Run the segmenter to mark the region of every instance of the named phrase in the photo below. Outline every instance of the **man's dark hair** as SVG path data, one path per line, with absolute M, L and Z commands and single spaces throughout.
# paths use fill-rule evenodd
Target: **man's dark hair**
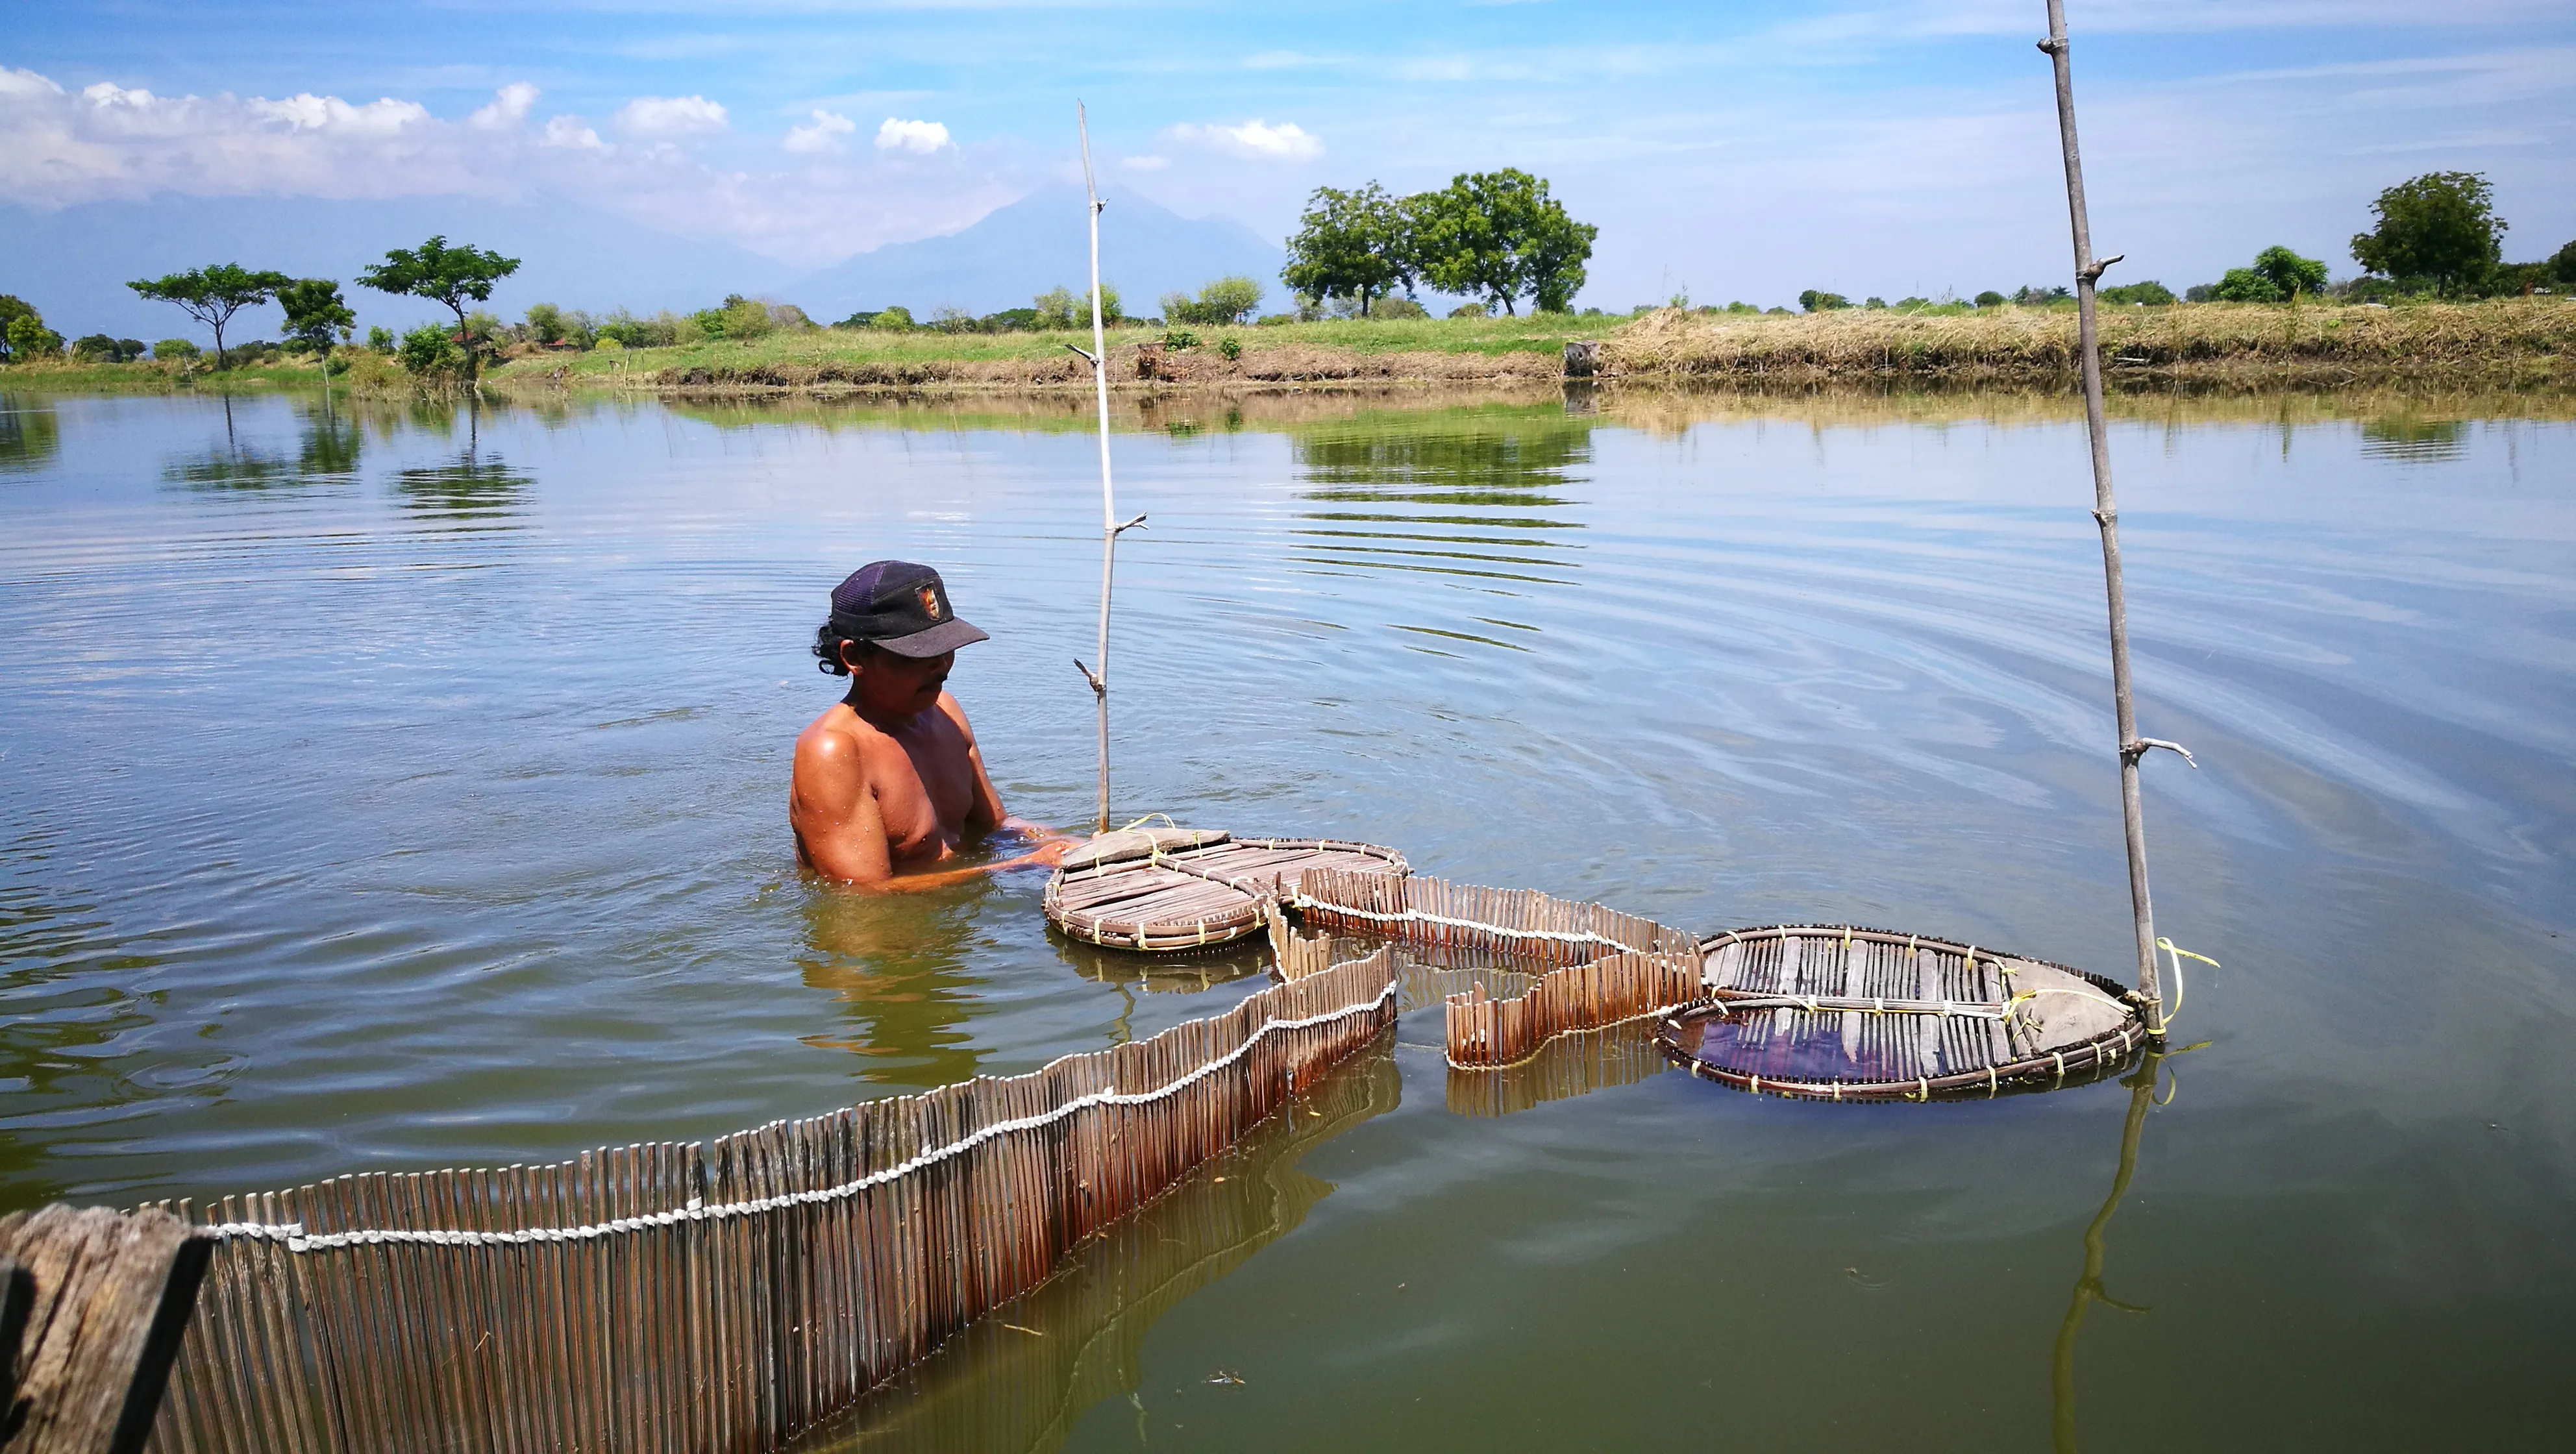
M 851 635 L 828 619 L 817 630 L 812 652 L 817 659 L 818 671 L 838 676 L 849 676 L 849 671 L 843 660 L 843 644 L 855 644 L 859 649 L 856 655 L 863 660 L 884 650 L 872 641 Z

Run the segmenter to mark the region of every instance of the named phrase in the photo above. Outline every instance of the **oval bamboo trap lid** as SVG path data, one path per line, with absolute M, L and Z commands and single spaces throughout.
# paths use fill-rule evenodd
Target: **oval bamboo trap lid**
M 1754 1092 L 1828 1100 L 1922 1100 L 2045 1088 L 2108 1071 L 2150 1040 L 2150 1027 L 2136 997 L 2112 981 L 2069 967 L 1938 939 L 1847 926 L 1780 925 L 1730 931 L 1702 942 L 1704 998 L 1660 1016 L 1654 1040 L 1663 1054 L 1701 1077 Z
M 1068 853 L 1046 886 L 1042 906 L 1049 922 L 1072 937 L 1111 948 L 1163 953 L 1225 943 L 1263 929 L 1262 904 L 1294 896 L 1303 873 L 1318 867 L 1402 876 L 1410 871 L 1401 853 L 1381 846 L 1328 839 L 1239 838 L 1220 831 L 1173 828 L 1136 828 L 1105 834 Z

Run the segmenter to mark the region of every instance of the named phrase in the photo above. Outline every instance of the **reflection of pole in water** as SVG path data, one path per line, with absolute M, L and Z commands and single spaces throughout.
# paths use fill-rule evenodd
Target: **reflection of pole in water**
M 2084 1268 L 2073 1288 L 2070 1305 L 2055 1342 L 2053 1365 L 2053 1446 L 2062 1454 L 2072 1454 L 2077 1449 L 2074 1368 L 2075 1345 L 2090 1302 L 2098 1300 L 2125 1312 L 2143 1313 L 2149 1309 L 2112 1299 L 2102 1288 L 2106 1229 L 2133 1179 L 2143 1126 L 2164 1054 L 2151 1051 L 2144 1055 L 2136 1072 L 2121 1081 L 2133 1091 L 2125 1123 L 2117 1169 L 2110 1194 L 2084 1233 Z

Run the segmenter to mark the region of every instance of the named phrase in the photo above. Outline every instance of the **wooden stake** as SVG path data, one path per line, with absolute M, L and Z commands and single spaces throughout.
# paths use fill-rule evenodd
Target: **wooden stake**
M 2121 792 L 2136 944 L 2138 993 L 2146 1002 L 2148 1027 L 2160 1033 L 2163 1019 L 2147 865 L 2139 763 L 2151 744 L 2137 735 L 2114 492 L 2108 449 L 2096 310 L 2097 279 L 2118 257 L 2096 261 L 2092 251 L 2077 135 L 2063 0 L 2046 0 L 2050 34 L 2039 45 L 2052 59 L 2076 270 L 2082 379 L 2096 499 L 2095 512 L 2103 552 L 2121 776 Z
M 1090 298 L 1094 348 L 1088 359 L 1094 371 L 1103 514 L 1103 559 L 1096 650 L 1099 665 L 1097 672 L 1076 661 L 1094 693 L 1097 713 L 1098 761 L 1096 832 L 1108 833 L 1110 826 L 1109 718 L 1108 714 L 1109 632 L 1115 545 L 1123 530 L 1143 525 L 1143 514 L 1123 524 L 1116 521 L 1110 451 L 1110 433 L 1105 334 L 1100 277 L 1098 216 L 1104 205 L 1097 192 L 1088 144 L 1086 109 L 1078 101 L 1077 112 L 1087 193 L 1090 254 Z

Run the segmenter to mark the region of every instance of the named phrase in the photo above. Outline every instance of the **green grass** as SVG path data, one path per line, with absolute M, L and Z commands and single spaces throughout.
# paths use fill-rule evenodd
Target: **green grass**
M 710 341 L 660 348 L 549 352 L 512 360 L 494 372 L 496 378 L 538 379 L 562 368 L 575 379 L 606 381 L 622 375 L 649 376 L 669 369 L 733 371 L 756 367 L 862 363 L 892 366 L 956 363 L 1001 363 L 1070 357 L 1066 345 L 1090 346 L 1089 331 L 996 334 L 826 329 L 743 341 Z M 1605 338 L 1630 320 L 1624 316 L 1538 316 L 1449 320 L 1339 321 L 1247 327 L 1191 327 L 1203 351 L 1214 351 L 1222 339 L 1233 336 L 1247 350 L 1306 347 L 1369 355 L 1416 352 L 1494 355 L 1516 353 L 1556 355 L 1567 340 Z M 1113 351 L 1157 340 L 1165 330 L 1122 327 L 1108 330 Z

